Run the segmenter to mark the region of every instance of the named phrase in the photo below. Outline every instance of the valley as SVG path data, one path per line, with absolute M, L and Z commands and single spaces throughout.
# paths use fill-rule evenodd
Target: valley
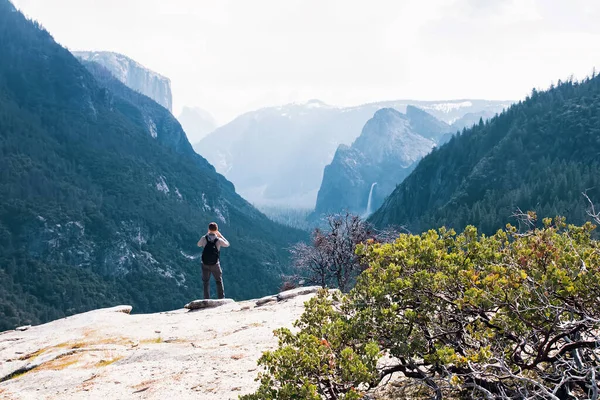
M 297 208 L 314 208 L 326 165 L 331 163 L 340 144 L 348 146 L 358 138 L 365 124 L 379 109 L 390 108 L 405 114 L 413 106 L 427 112 L 445 126 L 448 133 L 453 133 L 469 125 L 473 119 L 486 118 L 500 112 L 513 102 L 507 101 L 466 100 L 438 101 L 419 101 L 403 100 L 382 102 L 350 107 L 336 107 L 317 100 L 262 109 L 244 114 L 216 130 L 194 145 L 195 150 L 206 158 L 221 173 L 233 182 L 241 195 L 254 204 L 269 206 L 291 206 Z

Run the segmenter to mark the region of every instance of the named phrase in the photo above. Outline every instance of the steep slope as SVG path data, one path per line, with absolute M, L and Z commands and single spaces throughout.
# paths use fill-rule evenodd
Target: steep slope
M 147 134 L 162 145 L 178 153 L 184 153 L 188 155 L 192 155 L 193 150 L 180 124 L 165 108 L 148 97 L 131 89 L 120 81 L 107 69 L 102 65 L 93 61 L 84 61 L 80 61 L 92 75 L 98 85 L 108 90 L 109 96 L 109 103 L 112 108 L 118 110 L 139 125 L 144 127 Z M 202 157 L 194 157 L 201 167 L 207 169 L 211 172 L 215 170 Z
M 595 77 L 580 83 L 567 82 L 542 93 L 534 91 L 531 97 L 485 123 L 481 122 L 472 128 L 456 136 L 445 145 L 426 156 L 372 217 L 371 221 L 381 227 L 388 225 L 403 225 L 416 232 L 443 225 L 459 229 L 468 224 L 473 224 L 489 234 L 514 219 L 509 218 L 517 209 L 537 211 L 540 217 L 564 215 L 572 222 L 580 223 L 586 220 L 587 203 L 581 193 L 585 191 L 596 201 L 600 200 L 600 79 Z
M 456 131 L 446 123 L 434 117 L 430 114 L 414 106 L 406 106 L 406 115 L 410 123 L 411 128 L 418 134 L 433 141 L 438 142 L 446 135 L 450 133 L 451 134 Z
M 191 143 L 196 143 L 217 128 L 217 123 L 212 115 L 207 111 L 197 107 L 184 107 L 178 118 L 178 119 L 187 135 L 188 139 Z
M 314 207 L 317 195 L 323 176 L 323 169 L 332 161 L 339 144 L 350 145 L 359 135 L 363 126 L 380 108 L 392 108 L 404 113 L 410 104 L 421 108 L 444 123 L 450 123 L 470 112 L 477 112 L 484 109 L 499 112 L 511 102 L 489 102 L 481 100 L 463 100 L 438 102 L 402 100 L 368 104 L 355 107 L 334 107 L 317 100 L 313 100 L 306 103 L 267 108 L 247 113 L 219 128 L 193 147 L 205 157 L 222 173 L 235 184 L 237 189 L 247 199 L 255 204 L 277 206 Z
M 211 219 L 219 222 L 232 247 L 223 252 L 224 276 L 227 295 L 236 298 L 257 297 L 273 291 L 279 284 L 279 274 L 287 264 L 285 249 L 290 243 L 304 238 L 303 233 L 273 223 L 235 193 L 234 187 L 205 160 L 194 152 L 179 124 L 168 111 L 148 98 L 129 89 L 96 64 L 88 64 L 97 79 L 65 49 L 56 44 L 48 33 L 16 11 L 8 0 L 0 0 L 0 201 L 0 330 L 27 323 L 36 323 L 119 302 L 130 302 L 141 312 L 176 308 L 199 295 L 201 285 L 196 242 Z
M 361 134 L 350 147 L 343 145 L 339 147 L 333 160 L 325 169 L 313 217 L 346 210 L 359 214 L 369 214 L 381 205 L 383 201 L 412 170 L 420 159 L 430 152 L 440 138 L 450 131 L 450 126 L 409 105 L 406 115 L 392 109 L 380 109 L 366 124 Z
M 76 51 L 72 53 L 80 59 L 84 61 L 92 61 L 98 63 L 106 68 L 120 81 L 130 88 L 149 97 L 167 109 L 172 112 L 172 98 L 171 83 L 169 79 L 145 67 L 133 60 L 121 54 L 110 52 L 98 52 Z

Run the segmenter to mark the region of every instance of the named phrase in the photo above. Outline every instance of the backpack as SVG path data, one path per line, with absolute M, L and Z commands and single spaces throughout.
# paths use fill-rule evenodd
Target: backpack
M 217 237 L 212 243 L 209 239 L 208 235 L 205 236 L 206 241 L 206 245 L 204 247 L 202 254 L 202 263 L 205 265 L 214 265 L 219 262 L 220 254 L 219 250 L 216 244 L 219 239 Z

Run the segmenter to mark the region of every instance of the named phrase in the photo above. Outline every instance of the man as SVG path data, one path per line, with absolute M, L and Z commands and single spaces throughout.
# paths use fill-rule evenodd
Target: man
M 219 231 L 217 223 L 211 222 L 208 227 L 208 233 L 201 238 L 198 242 L 198 247 L 203 247 L 202 260 L 202 277 L 204 289 L 204 299 L 210 299 L 210 287 L 209 283 L 211 274 L 214 276 L 216 283 L 219 300 L 224 298 L 224 287 L 222 279 L 222 270 L 220 264 L 220 248 L 225 248 L 230 246 L 230 244 Z

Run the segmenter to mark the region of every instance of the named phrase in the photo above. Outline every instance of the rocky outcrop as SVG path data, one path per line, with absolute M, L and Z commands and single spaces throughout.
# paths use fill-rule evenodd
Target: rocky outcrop
M 319 291 L 322 288 L 319 286 L 312 286 L 308 287 L 302 287 L 286 291 L 280 293 L 276 296 L 278 301 L 283 301 L 295 298 L 296 297 L 309 294 L 313 294 Z
M 266 296 L 259 299 L 255 303 L 257 307 L 259 307 L 266 304 L 279 301 L 276 295 L 269 295 L 271 296 Z
M 281 293 L 271 302 L 256 308 L 257 300 L 238 302 L 227 301 L 218 307 L 190 312 L 184 309 L 155 314 L 129 315 L 130 307 L 124 306 L 87 312 L 24 330 L 0 333 L 0 398 L 21 399 L 44 398 L 67 399 L 128 399 L 133 398 L 156 399 L 171 398 L 176 392 L 178 400 L 201 398 L 205 400 L 237 399 L 239 395 L 249 393 L 256 387 L 257 361 L 263 351 L 275 348 L 278 340 L 273 335 L 273 329 L 291 326 L 304 310 L 304 304 L 318 288 L 303 288 Z
M 282 292 L 276 295 L 266 296 L 255 301 L 255 306 L 259 307 L 269 303 L 289 300 L 301 296 L 317 293 L 322 288 L 319 286 L 312 286 L 308 287 L 302 287 Z M 209 308 L 215 308 L 235 302 L 233 299 L 201 299 L 199 300 L 195 300 L 185 305 L 184 308 L 191 310 L 201 310 Z
M 167 109 L 172 113 L 172 95 L 170 79 L 150 70 L 133 60 L 121 54 L 110 52 L 99 52 L 77 51 L 72 53 L 77 57 L 85 61 L 92 61 L 98 63 L 107 69 L 120 81 L 130 88 L 149 97 Z

